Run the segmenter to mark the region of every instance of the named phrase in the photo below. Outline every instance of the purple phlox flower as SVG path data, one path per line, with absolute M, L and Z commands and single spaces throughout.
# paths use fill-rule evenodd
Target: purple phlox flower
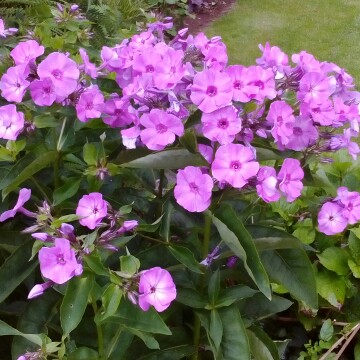
M 281 194 L 277 187 L 278 181 L 276 175 L 275 169 L 269 166 L 261 167 L 257 175 L 257 180 L 258 184 L 256 186 L 257 194 L 266 202 L 275 202 L 279 200 L 281 196 Z
M 182 136 L 184 132 L 184 126 L 181 119 L 162 110 L 157 109 L 153 109 L 147 114 L 143 114 L 140 119 L 140 123 L 145 129 L 142 130 L 140 134 L 141 140 L 145 145 L 147 147 L 152 150 L 160 150 L 164 149 L 166 145 L 172 144 L 175 140 L 176 136 Z
M 116 72 L 116 77 L 115 79 L 119 87 L 123 88 L 123 89 L 128 86 L 131 85 L 134 80 L 132 68 L 129 68 L 125 69 L 118 69 Z M 152 74 L 143 74 L 142 77 L 145 77 L 145 75 L 149 75 L 148 76 L 151 80 L 151 87 L 152 85 Z M 125 91 L 124 93 L 123 91 L 123 95 L 126 95 Z
M 124 146 L 128 149 L 135 149 L 136 147 L 136 143 L 139 137 L 141 132 L 140 128 L 138 124 L 136 124 L 136 125 L 127 129 L 121 130 L 122 142 Z
M 347 220 L 343 214 L 343 207 L 333 202 L 326 202 L 322 207 L 318 215 L 318 225 L 319 231 L 327 235 L 334 235 L 340 233 L 345 229 L 348 224 Z
M 284 159 L 284 161 L 280 170 L 278 174 L 279 187 L 281 192 L 285 194 L 287 198 L 287 202 L 292 202 L 301 195 L 301 191 L 303 187 L 302 180 L 304 176 L 304 172 L 300 165 L 299 160 L 290 158 Z
M 219 70 L 223 70 L 226 66 L 228 62 L 228 58 L 227 51 L 226 47 L 221 44 L 223 43 L 217 43 L 214 45 L 209 47 L 208 51 L 207 51 L 204 59 L 207 67 L 212 69 L 215 65 Z
M 55 87 L 55 92 L 57 96 L 62 97 L 66 97 L 72 93 L 77 89 L 80 72 L 79 71 L 76 63 L 72 60 L 68 58 L 65 54 L 57 52 L 53 52 L 46 57 L 38 66 L 37 72 L 39 76 L 40 80 L 47 78 L 51 79 Z
M 26 64 L 34 62 L 36 58 L 42 55 L 43 55 L 45 49 L 43 46 L 39 45 L 37 41 L 33 40 L 29 40 L 24 42 L 20 42 L 10 53 L 11 57 L 13 58 L 16 65 Z
M 63 284 L 75 276 L 78 276 L 82 274 L 83 268 L 76 258 L 75 250 L 71 248 L 69 240 L 62 238 L 55 238 L 55 247 L 42 247 L 39 252 L 40 269 L 42 276 L 52 281 L 57 284 Z
M 246 79 L 247 84 L 253 86 L 257 89 L 255 93 L 250 93 L 250 98 L 262 102 L 266 98 L 270 99 L 274 99 L 277 94 L 275 88 L 275 77 L 273 71 L 270 69 L 264 69 L 259 66 L 250 66 L 246 72 Z
M 185 106 L 176 96 L 174 92 L 175 91 L 169 90 L 168 93 L 168 100 L 170 104 L 169 108 L 167 109 L 168 113 L 176 116 L 180 118 L 180 119 L 184 119 L 189 117 L 190 113 L 189 111 Z
M 157 49 L 153 47 L 146 48 L 140 53 L 135 54 L 134 58 L 133 65 L 134 76 L 140 75 L 144 73 L 150 74 L 153 78 L 155 72 L 157 71 L 158 65 L 162 62 L 162 58 Z
M 357 192 L 349 192 L 346 187 L 339 187 L 337 193 L 338 196 L 333 201 L 337 201 L 339 205 L 343 206 L 343 216 L 347 219 L 348 223 L 352 225 L 356 223 L 360 220 L 360 194 Z
M 190 212 L 201 212 L 207 209 L 210 205 L 213 186 L 213 179 L 207 174 L 203 174 L 200 168 L 191 166 L 188 166 L 183 169 L 178 170 L 176 181 L 176 185 L 174 189 L 174 195 L 177 203 Z
M 95 64 L 91 63 L 89 59 L 89 57 L 85 49 L 81 48 L 80 47 L 79 52 L 83 62 L 83 71 L 89 76 L 94 79 L 96 79 L 98 75 L 97 70 Z
M 159 312 L 166 310 L 170 305 L 172 301 L 176 298 L 176 288 L 170 273 L 166 270 L 159 267 L 155 267 L 148 270 L 141 272 L 139 286 L 139 305 L 142 310 L 147 311 L 151 305 Z
M 238 262 L 239 258 L 236 256 L 232 256 L 228 258 L 226 266 L 229 268 L 231 268 L 235 267 L 237 262 Z
M 202 124 L 202 129 L 204 136 L 213 141 L 218 141 L 222 145 L 230 143 L 234 140 L 236 134 L 240 133 L 241 127 L 241 119 L 237 115 L 236 109 L 231 105 L 219 109 L 213 112 L 209 113 L 203 113 L 201 120 Z
M 129 46 L 136 49 L 140 49 L 147 45 L 151 45 L 154 44 L 156 39 L 154 35 L 150 31 L 146 31 L 139 34 L 133 35 L 130 42 Z
M 202 144 L 198 144 L 198 150 L 200 153 L 209 164 L 211 164 L 213 160 L 214 154 L 213 148 L 210 146 Z
M 216 246 L 212 252 L 208 254 L 208 255 L 204 260 L 199 263 L 208 267 L 212 264 L 212 262 L 215 260 L 221 255 L 219 254 L 218 256 L 218 254 L 220 250 L 221 249 L 219 245 L 217 246 Z
M 117 70 L 122 68 L 123 66 L 123 62 L 124 62 L 119 56 L 117 52 L 114 48 L 106 47 L 108 46 L 103 46 L 100 54 L 102 61 L 102 63 L 99 69 L 101 69 L 105 68 L 110 71 L 117 71 Z
M 126 220 L 122 225 L 118 231 L 120 233 L 124 233 L 128 231 L 134 230 L 138 225 L 139 224 L 137 220 Z
M 50 78 L 46 78 L 42 80 L 35 80 L 31 83 L 29 88 L 30 90 L 30 94 L 35 104 L 39 106 L 50 106 L 57 100 L 59 100 L 55 90 L 55 86 Z
M 29 86 L 30 82 L 26 80 L 26 79 L 29 74 L 29 67 L 25 64 L 16 66 L 10 67 L 7 71 L 1 78 L 0 82 L 1 96 L 10 102 L 21 102 L 28 86 Z
M 300 104 L 300 113 L 305 117 L 311 117 L 314 122 L 319 124 L 323 126 L 327 126 L 332 125 L 335 117 L 335 113 L 333 105 L 330 100 L 324 100 L 324 102 L 320 104 L 310 104 L 304 102 Z
M 295 118 L 293 115 L 293 110 L 291 106 L 284 101 L 275 101 L 270 104 L 270 106 L 268 114 L 266 118 L 268 122 L 272 127 L 271 133 L 275 141 L 282 150 L 287 143 L 288 143 L 289 139 L 293 132 L 292 131 L 293 123 L 295 122 Z
M 252 160 L 255 160 L 254 152 L 249 148 L 240 144 L 228 144 L 219 147 L 215 155 L 215 158 L 211 167 L 213 176 L 219 181 L 225 181 L 236 188 L 241 188 L 246 185 L 249 179 L 257 174 L 259 169 L 259 163 Z
M 355 142 L 351 142 L 351 137 L 354 135 L 352 130 L 350 129 L 345 129 L 343 135 L 335 135 L 330 138 L 329 143 L 329 148 L 334 151 L 344 148 L 347 148 L 349 153 L 353 158 L 355 160 L 357 159 L 357 155 L 358 153 L 359 155 L 360 151 L 359 145 Z
M 145 96 L 146 93 L 147 95 L 147 90 L 153 87 L 153 81 L 152 74 L 149 74 L 145 73 L 140 76 L 136 76 L 130 83 L 123 88 L 123 95 L 125 96 L 134 97 L 136 101 L 137 100 L 141 100 L 142 101 Z
M 137 52 L 137 50 L 132 47 L 128 46 L 122 46 L 118 51 L 118 56 L 121 61 L 122 61 L 121 66 L 122 69 L 127 69 L 133 66 L 134 57 Z
M 172 17 L 165 17 L 164 19 L 151 23 L 147 24 L 149 31 L 157 33 L 158 37 L 162 42 L 164 38 L 164 31 L 171 29 L 173 26 L 173 24 Z
M 0 139 L 12 140 L 16 140 L 19 135 L 24 128 L 25 121 L 24 118 L 24 113 L 15 111 L 17 110 L 16 105 L 11 104 L 5 105 L 0 107 Z
M 337 87 L 336 94 L 342 96 L 340 95 L 344 95 L 350 90 L 351 90 L 355 87 L 352 76 L 345 71 L 345 69 L 341 68 L 337 65 L 333 63 L 329 63 L 325 62 L 322 65 L 321 69 L 325 72 L 330 73 L 334 75 L 337 82 Z
M 266 42 L 265 47 L 259 43 L 259 48 L 263 53 L 261 57 L 256 59 L 257 64 L 265 69 L 268 68 L 272 69 L 274 73 L 279 73 L 283 74 L 287 71 L 284 69 L 289 70 L 288 57 L 279 47 L 275 46 L 270 46 L 270 42 Z
M 80 217 L 79 221 L 81 225 L 85 226 L 92 230 L 96 228 L 107 214 L 107 202 L 103 198 L 101 193 L 93 192 L 88 195 L 84 195 L 79 201 L 76 211 L 76 215 Z
M 292 128 L 292 134 L 289 138 L 287 145 L 286 143 L 286 148 L 294 150 L 299 151 L 303 150 L 315 143 L 319 136 L 318 132 L 316 128 L 313 123 L 313 119 L 302 116 L 296 116 Z
M 336 79 L 332 76 L 327 76 L 323 73 L 319 72 L 309 72 L 304 75 L 301 79 L 299 85 L 299 91 L 297 95 L 298 100 L 308 103 L 312 105 L 316 105 L 320 104 L 324 102 L 335 92 L 336 88 Z
M 333 126 L 337 127 L 341 127 L 342 126 L 348 121 L 354 120 L 358 121 L 360 117 L 359 116 L 359 110 L 357 105 L 353 104 L 348 105 L 344 102 L 342 98 L 335 96 L 337 97 L 333 97 L 333 101 L 335 114 L 333 122 Z
M 232 84 L 233 90 L 233 100 L 245 103 L 251 101 L 251 95 L 256 94 L 259 88 L 254 85 L 249 84 L 247 76 L 248 68 L 241 65 L 232 65 L 227 68 L 225 72 L 230 76 Z
M 168 47 L 165 53 L 162 57 L 162 60 L 158 62 L 155 66 L 154 78 L 154 82 L 155 86 L 159 89 L 171 89 L 181 80 L 185 73 L 185 67 L 182 61 L 184 54 L 182 50 L 175 50 Z
M 54 237 L 53 236 L 49 234 L 44 232 L 39 232 L 41 233 L 34 233 L 30 235 L 37 240 L 44 242 L 52 242 L 54 241 Z
M 134 122 L 136 122 L 137 118 L 136 110 L 131 106 L 130 102 L 130 98 L 125 96 L 125 97 L 120 98 L 117 94 L 105 102 L 103 108 L 103 121 L 108 125 L 113 128 L 122 127 L 129 125 Z
M 221 37 L 219 36 L 212 37 L 211 39 L 208 39 L 206 35 L 202 32 L 195 36 L 193 40 L 196 47 L 201 50 L 202 54 L 206 57 L 212 46 L 221 46 L 225 48 L 226 50 L 226 45 L 221 41 Z
M 303 73 L 310 72 L 321 72 L 321 63 L 317 60 L 315 58 L 312 54 L 310 54 L 305 51 L 302 51 L 298 54 L 293 54 L 292 57 L 292 62 L 296 63 L 298 68 L 300 68 Z
M 5 25 L 3 20 L 0 17 L 0 37 L 6 38 L 7 36 L 15 34 L 18 30 L 17 28 L 11 28 L 5 29 Z
M 5 211 L 5 212 L 0 215 L 0 222 L 4 222 L 6 220 L 15 216 L 15 214 L 19 212 L 24 214 L 24 215 L 32 217 L 36 217 L 36 214 L 33 213 L 23 208 L 23 206 L 30 198 L 31 194 L 31 190 L 29 189 L 24 188 L 19 191 L 19 194 L 18 199 L 13 209 Z
M 43 294 L 45 290 L 46 290 L 54 285 L 54 282 L 51 280 L 41 284 L 36 284 L 30 291 L 27 298 L 30 299 L 37 297 Z
M 212 69 L 205 70 L 195 75 L 191 89 L 191 93 L 190 98 L 193 103 L 198 106 L 199 109 L 205 113 L 212 112 L 231 103 L 233 92 L 232 82 L 230 78 L 226 73 L 217 71 Z
M 101 116 L 101 112 L 103 108 L 104 102 L 104 97 L 102 93 L 99 89 L 97 85 L 93 85 L 85 90 L 85 91 L 81 93 L 80 97 L 76 105 L 76 110 L 78 119 L 82 122 L 86 122 L 90 119 L 94 118 L 98 118 Z

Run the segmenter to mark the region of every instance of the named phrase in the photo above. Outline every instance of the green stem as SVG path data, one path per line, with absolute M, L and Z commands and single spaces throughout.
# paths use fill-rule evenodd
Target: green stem
M 206 258 L 209 252 L 209 247 L 211 235 L 211 231 L 212 219 L 210 214 L 206 213 L 205 215 L 204 232 L 202 252 L 202 258 Z M 195 352 L 192 357 L 192 360 L 198 360 L 199 358 L 198 350 L 200 341 L 200 333 L 201 327 L 200 320 L 195 314 L 193 333 L 194 331 L 193 339 L 195 348 Z M 204 275 L 202 275 L 200 281 L 200 285 L 199 283 L 201 290 L 204 286 L 204 279 L 205 281 Z
M 98 343 L 98 347 L 100 358 L 102 360 L 104 359 L 104 343 L 102 329 L 100 324 L 96 324 L 97 333 Z M 93 310 L 95 315 L 96 316 L 98 312 L 96 301 L 93 300 L 92 303 Z
M 164 169 L 161 169 L 160 171 L 160 175 L 158 191 L 158 198 L 161 199 L 162 199 L 163 195 L 163 191 L 164 179 L 165 175 L 164 177 Z
M 152 241 L 160 243 L 167 246 L 170 245 L 169 243 L 155 238 L 150 237 L 146 235 L 139 233 L 136 234 L 139 235 L 139 236 L 149 240 Z

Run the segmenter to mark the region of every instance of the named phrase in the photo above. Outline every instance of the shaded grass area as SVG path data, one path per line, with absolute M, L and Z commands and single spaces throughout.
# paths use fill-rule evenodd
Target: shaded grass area
M 272 45 L 278 46 L 289 55 L 305 50 L 315 56 L 318 60 L 333 62 L 346 69 L 354 78 L 356 83 L 360 84 L 360 0 L 237 0 L 236 5 L 226 14 L 216 21 L 204 31 L 208 36 L 221 35 L 227 46 L 231 64 L 252 65 L 261 54 L 258 48 L 258 44 L 265 44 L 266 40 Z

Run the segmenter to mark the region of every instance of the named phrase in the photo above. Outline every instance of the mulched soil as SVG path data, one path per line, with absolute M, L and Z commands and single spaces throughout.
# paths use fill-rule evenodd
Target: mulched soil
M 237 0 L 205 0 L 203 6 L 199 8 L 195 8 L 194 11 L 195 18 L 188 17 L 184 20 L 183 27 L 189 28 L 189 33 L 195 35 L 202 31 L 215 20 L 220 17 L 225 13 L 231 10 Z

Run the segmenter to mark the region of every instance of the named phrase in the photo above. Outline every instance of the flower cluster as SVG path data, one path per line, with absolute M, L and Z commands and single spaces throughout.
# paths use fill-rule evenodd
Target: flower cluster
M 339 187 L 337 193 L 337 197 L 323 204 L 318 215 L 318 224 L 319 230 L 327 235 L 334 235 L 342 232 L 348 225 L 352 225 L 360 221 L 360 194 L 354 191 L 350 191 L 345 187 Z

